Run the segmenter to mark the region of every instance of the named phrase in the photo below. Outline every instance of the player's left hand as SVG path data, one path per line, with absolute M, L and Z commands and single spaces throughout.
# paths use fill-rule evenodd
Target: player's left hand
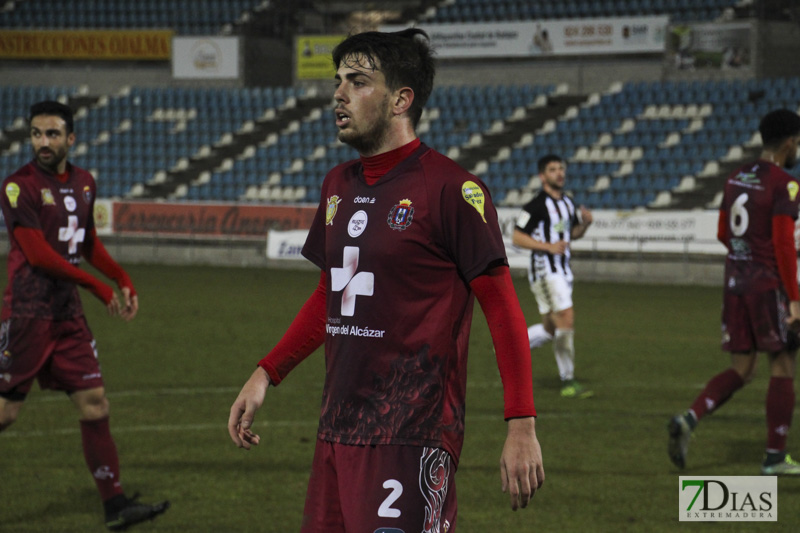
M 584 206 L 582 204 L 579 209 L 581 216 L 581 224 L 588 225 L 592 223 L 593 219 L 591 211 Z
M 533 497 L 535 493 L 543 484 L 545 476 L 543 466 L 541 448 L 535 433 L 535 418 L 529 417 L 508 420 L 508 434 L 500 460 L 501 472 L 502 490 L 509 493 L 512 510 L 516 511 L 520 507 L 525 508 Z

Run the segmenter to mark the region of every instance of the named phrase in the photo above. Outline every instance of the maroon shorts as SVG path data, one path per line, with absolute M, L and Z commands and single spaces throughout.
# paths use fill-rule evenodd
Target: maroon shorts
M 347 532 L 380 533 L 451 533 L 455 531 L 456 519 L 455 466 L 449 454 L 442 449 L 399 445 L 357 446 L 332 443 L 318 439 L 305 504 L 302 533 L 343 533 Z
M 42 389 L 62 390 L 69 392 L 104 386 L 93 337 L 83 316 L 68 321 L 55 321 L 30 318 L 11 318 L 0 324 L 0 396 L 12 401 L 23 401 L 30 390 L 36 377 Z
M 723 350 L 736 353 L 746 353 L 755 351 L 773 353 L 796 348 L 796 336 L 789 333 L 785 321 L 788 316 L 788 305 L 786 295 L 781 291 L 777 289 L 761 292 L 738 294 L 726 291 L 724 295 L 722 316 Z

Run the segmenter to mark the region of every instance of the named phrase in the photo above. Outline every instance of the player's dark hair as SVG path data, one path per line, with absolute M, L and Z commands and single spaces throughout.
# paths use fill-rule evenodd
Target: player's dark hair
M 415 128 L 420 118 L 424 107 L 433 89 L 436 66 L 428 35 L 422 29 L 411 28 L 396 32 L 367 32 L 351 35 L 335 47 L 332 54 L 333 62 L 337 71 L 342 61 L 361 57 L 356 66 L 377 70 L 383 73 L 388 88 L 393 91 L 405 87 L 410 87 L 414 93 L 414 98 L 409 110 L 409 115 Z
M 56 101 L 42 101 L 34 104 L 30 107 L 29 122 L 35 117 L 42 115 L 60 116 L 65 121 L 66 125 L 66 133 L 69 134 L 73 133 L 74 127 L 74 121 L 72 109 L 66 105 Z
M 764 147 L 772 148 L 776 148 L 785 140 L 790 137 L 800 135 L 800 116 L 795 112 L 788 109 L 777 109 L 766 114 L 761 120 L 759 125 L 759 129 Z
M 537 167 L 540 174 L 544 172 L 547 166 L 551 163 L 555 162 L 564 163 L 563 158 L 557 155 L 553 154 L 549 154 L 540 158 L 537 163 Z

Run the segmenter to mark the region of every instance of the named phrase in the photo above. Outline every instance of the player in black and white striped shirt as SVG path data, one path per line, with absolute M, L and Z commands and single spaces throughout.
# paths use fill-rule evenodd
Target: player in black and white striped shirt
M 593 393 L 585 389 L 574 379 L 574 314 L 572 298 L 573 273 L 570 267 L 570 242 L 583 236 L 592 222 L 591 212 L 583 206 L 576 207 L 571 198 L 563 193 L 566 176 L 566 163 L 559 155 L 547 155 L 538 160 L 538 169 L 543 188 L 522 210 L 518 216 L 513 237 L 513 245 L 533 251 L 528 271 L 531 290 L 535 296 L 543 323 L 530 326 L 528 330 L 530 346 L 536 348 L 551 340 L 554 340 L 554 351 L 562 384 L 561 396 L 573 398 L 587 398 Z

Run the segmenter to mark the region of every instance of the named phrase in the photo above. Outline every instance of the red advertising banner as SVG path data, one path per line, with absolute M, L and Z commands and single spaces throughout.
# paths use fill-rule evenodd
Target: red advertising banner
M 115 202 L 113 206 L 113 233 L 118 234 L 135 234 L 150 233 L 215 237 L 232 236 L 265 238 L 269 230 L 290 230 L 310 228 L 316 209 L 315 207 L 246 205 L 230 204 L 212 204 L 206 205 L 194 204 L 127 202 Z

